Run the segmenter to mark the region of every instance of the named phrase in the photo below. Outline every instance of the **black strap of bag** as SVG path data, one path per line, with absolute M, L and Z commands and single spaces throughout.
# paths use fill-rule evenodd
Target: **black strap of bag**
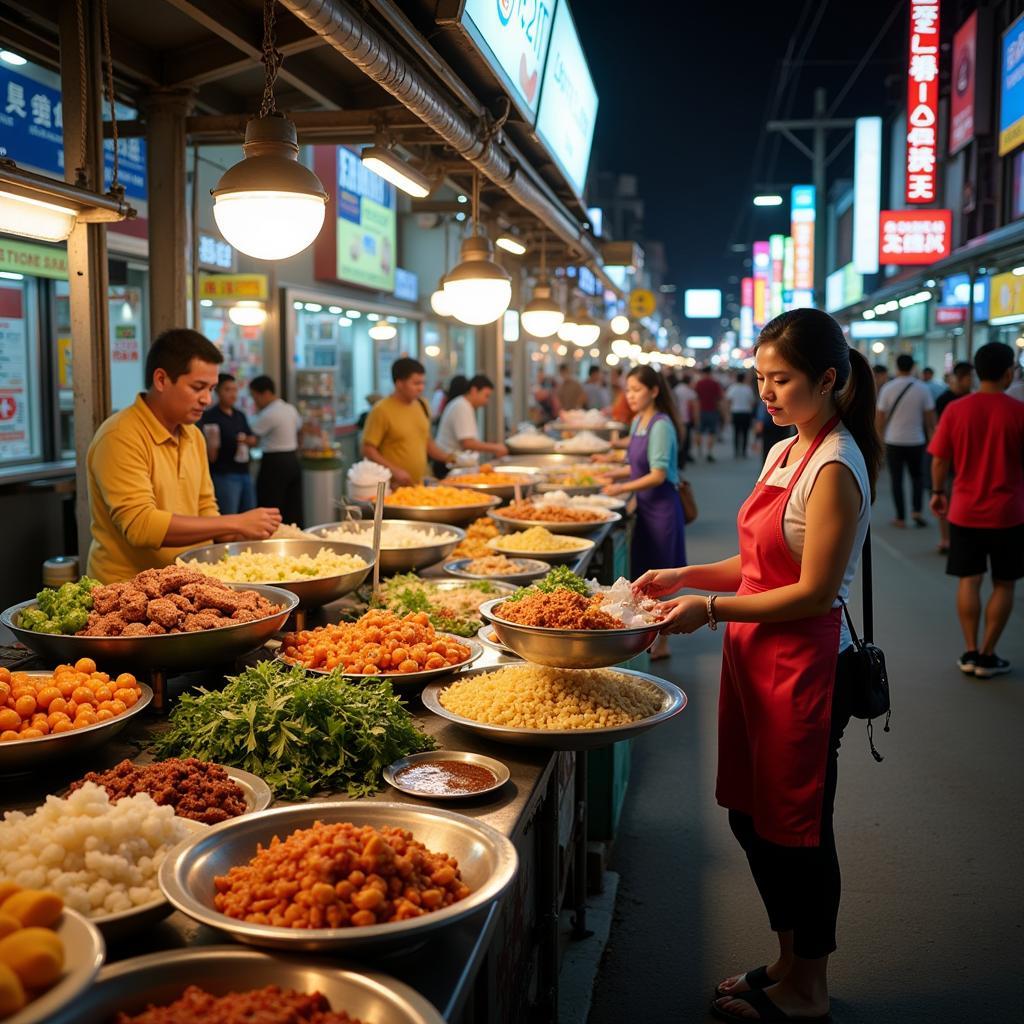
M 884 654 L 873 642 L 873 584 L 871 550 L 871 536 L 869 527 L 862 550 L 863 640 L 859 638 L 846 603 L 841 601 L 856 653 L 856 670 L 852 675 L 849 699 L 851 716 L 866 719 L 870 750 L 877 763 L 883 760 L 873 743 L 873 719 L 885 715 L 884 732 L 890 732 L 891 702 L 889 684 Z

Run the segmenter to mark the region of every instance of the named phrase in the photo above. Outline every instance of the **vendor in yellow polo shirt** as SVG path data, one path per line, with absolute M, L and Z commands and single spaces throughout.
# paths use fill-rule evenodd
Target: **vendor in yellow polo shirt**
M 425 384 L 425 368 L 416 359 L 401 357 L 392 364 L 393 393 L 375 404 L 367 417 L 362 436 L 362 450 L 364 457 L 391 469 L 393 487 L 420 483 L 427 474 L 428 457 L 446 463 L 452 456 L 440 448 L 430 437 L 430 412 L 422 396 Z
M 238 515 L 219 516 L 210 474 L 205 439 L 196 424 L 210 404 L 222 357 L 218 349 L 200 333 L 187 329 L 172 329 L 157 337 L 146 360 L 146 392 L 138 395 L 134 403 L 106 420 L 94 436 L 86 458 L 92 534 L 87 574 L 105 583 L 123 581 L 148 568 L 158 568 L 171 564 L 183 550 L 215 540 L 267 539 L 282 521 L 277 509 L 258 508 Z

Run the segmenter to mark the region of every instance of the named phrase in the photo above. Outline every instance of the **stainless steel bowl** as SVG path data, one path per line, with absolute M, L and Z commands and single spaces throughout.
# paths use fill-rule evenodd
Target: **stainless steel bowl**
M 305 957 L 298 960 L 234 946 L 217 946 L 198 949 L 180 949 L 160 952 L 107 966 L 93 987 L 48 1019 L 49 1024 L 109 1024 L 119 1012 L 138 1014 L 151 1005 L 166 1005 L 177 1000 L 188 985 L 195 985 L 218 996 L 271 985 L 302 992 L 321 992 L 335 1011 L 345 1011 L 358 1020 L 391 1024 L 443 1024 L 443 1018 L 429 1002 L 405 984 L 387 975 L 345 969 L 336 962 L 317 962 Z
M 496 468 L 503 469 L 515 466 L 524 467 L 530 467 L 533 472 L 541 473 L 545 470 L 564 468 L 580 461 L 580 456 L 556 453 L 553 449 L 551 451 L 535 453 L 531 456 L 529 453 L 513 454 L 495 462 Z
M 664 694 L 661 710 L 649 717 L 626 725 L 594 730 L 547 730 L 501 726 L 478 722 L 454 714 L 441 705 L 440 696 L 448 687 L 467 678 L 512 667 L 505 665 L 473 670 L 458 680 L 432 684 L 422 692 L 422 702 L 427 709 L 448 720 L 489 740 L 508 744 L 562 750 L 588 750 L 603 747 L 622 740 L 630 739 L 666 721 L 681 712 L 687 704 L 686 694 L 672 683 L 651 674 L 616 667 L 615 672 L 643 679 L 659 688 Z
M 459 672 L 477 660 L 483 653 L 481 645 L 474 639 L 438 632 L 438 638 L 450 639 L 470 648 L 470 654 L 465 660 L 454 665 L 446 665 L 442 668 L 420 670 L 422 671 L 403 673 L 398 672 L 358 673 L 342 672 L 345 678 L 357 681 L 372 680 L 387 680 L 395 686 L 411 686 Z M 330 675 L 332 670 L 309 668 L 287 658 L 282 654 L 279 658 L 285 665 L 304 668 L 306 672 L 317 675 Z
M 587 538 L 574 538 L 580 540 L 580 546 L 572 549 L 556 551 L 518 551 L 503 547 L 501 543 L 508 535 L 491 538 L 486 545 L 493 550 L 511 557 L 520 557 L 532 560 L 541 560 L 552 565 L 573 563 L 586 554 L 594 547 L 594 541 Z
M 545 436 L 545 439 L 548 443 L 543 446 L 535 445 L 521 445 L 516 442 L 514 436 L 505 438 L 506 446 L 511 454 L 519 456 L 524 455 L 535 455 L 548 454 L 555 451 L 555 444 L 554 440 Z
M 140 682 L 141 694 L 135 705 L 110 720 L 68 732 L 53 734 L 33 739 L 17 740 L 0 743 L 0 775 L 27 772 L 40 765 L 52 766 L 60 759 L 67 759 L 78 756 L 107 742 L 123 730 L 130 721 L 145 710 L 153 699 L 153 689 Z M 26 674 L 35 677 L 51 677 L 50 672 L 34 671 Z
M 478 473 L 478 469 L 470 469 L 460 470 L 456 469 L 450 472 L 443 482 L 448 485 L 472 489 L 507 500 L 513 499 L 515 494 L 515 484 L 500 484 L 466 483 L 460 481 L 462 477 Z M 495 468 L 496 472 L 515 476 L 519 478 L 520 493 L 525 497 L 531 493 L 535 485 L 539 482 L 539 478 L 534 474 L 517 467 L 508 466 Z
M 491 635 L 496 636 L 493 631 L 493 626 L 489 623 L 485 623 L 477 633 L 477 638 L 480 643 L 503 656 L 516 658 L 515 653 L 495 639 L 491 639 Z
M 523 558 L 511 558 L 521 570 L 512 574 L 495 575 L 477 574 L 469 572 L 467 566 L 476 559 L 464 558 L 444 563 L 444 571 L 453 576 L 468 580 L 479 581 L 521 584 L 530 582 L 547 574 L 550 570 L 550 564 L 539 560 Z
M 561 438 L 571 436 L 584 431 L 588 431 L 602 438 L 610 438 L 613 434 L 622 435 L 627 434 L 629 426 L 615 421 L 606 420 L 603 425 L 598 427 L 590 426 L 571 426 L 556 420 L 545 425 L 545 433 L 555 438 Z
M 220 929 L 243 943 L 297 952 L 399 948 L 417 943 L 428 934 L 468 917 L 499 898 L 515 878 L 518 857 L 511 841 L 487 824 L 443 809 L 368 800 L 344 802 L 313 802 L 266 811 L 221 823 L 171 852 L 160 866 L 160 885 L 175 907 L 201 923 Z M 247 923 L 222 914 L 214 908 L 215 878 L 252 859 L 259 844 L 268 845 L 275 835 L 284 838 L 295 830 L 311 827 L 316 822 L 351 822 L 358 826 L 393 826 L 408 830 L 431 851 L 448 853 L 458 860 L 462 876 L 472 893 L 464 900 L 419 918 L 376 925 L 333 929 L 295 929 Z
M 278 607 L 278 611 L 264 618 L 231 626 L 198 632 L 135 637 L 93 637 L 39 633 L 19 627 L 16 621 L 21 612 L 36 605 L 35 600 L 26 601 L 5 610 L 0 617 L 0 622 L 14 633 L 19 641 L 52 664 L 73 663 L 81 657 L 90 657 L 105 670 L 110 666 L 123 667 L 137 674 L 149 671 L 168 672 L 184 672 L 224 663 L 261 646 L 283 627 L 289 615 L 299 605 L 299 597 L 278 587 L 250 584 L 243 589 L 256 591 Z
M 228 776 L 242 789 L 247 809 L 245 813 L 253 813 L 264 810 L 269 807 L 273 799 L 273 794 L 266 782 L 261 778 L 249 772 L 230 766 L 222 765 Z
M 196 561 L 202 564 L 216 563 L 228 556 L 243 554 L 247 552 L 295 557 L 305 554 L 314 558 L 321 548 L 327 548 L 338 555 L 347 554 L 360 557 L 367 565 L 363 568 L 333 576 L 314 578 L 300 578 L 282 581 L 266 581 L 266 585 L 274 586 L 294 594 L 299 600 L 298 607 L 305 609 L 321 607 L 355 590 L 367 578 L 373 567 L 373 549 L 365 545 L 323 540 L 280 539 L 276 540 L 232 542 L 194 548 L 183 553 L 179 561 Z M 248 589 L 253 585 L 246 583 L 232 583 L 233 588 Z
M 411 520 L 398 520 L 389 518 L 386 522 L 409 528 L 426 534 L 430 531 L 448 530 L 451 535 L 450 539 L 442 541 L 425 537 L 424 545 L 410 548 L 387 548 L 383 546 L 383 533 L 379 556 L 382 575 L 391 575 L 413 571 L 433 565 L 447 557 L 465 537 L 465 531 L 448 523 L 434 524 Z M 363 520 L 322 524 L 308 528 L 305 532 L 321 537 L 330 532 L 341 530 L 352 533 L 352 542 L 372 549 L 373 533 L 373 523 Z
M 446 750 L 434 750 L 406 756 L 385 768 L 383 772 L 383 779 L 390 785 L 399 791 L 418 798 L 435 801 L 461 800 L 484 796 L 501 788 L 510 779 L 510 771 L 504 763 L 493 758 L 473 752 Z M 467 792 L 435 793 L 416 788 L 399 778 L 399 774 L 407 768 L 419 765 L 435 763 L 441 761 L 455 761 L 474 764 L 487 769 L 495 776 L 493 784 L 477 791 Z
M 384 517 L 390 519 L 402 519 L 435 524 L 464 526 L 483 516 L 491 509 L 496 507 L 502 503 L 501 499 L 492 495 L 479 495 L 489 500 L 469 505 L 436 507 L 432 506 L 413 506 L 389 505 L 386 499 L 383 508 Z
M 504 600 L 499 598 L 480 605 L 481 616 L 493 625 L 495 632 L 502 643 L 528 662 L 555 668 L 588 669 L 607 667 L 620 664 L 645 651 L 654 643 L 660 632 L 658 623 L 619 629 L 597 630 L 562 629 L 523 625 L 502 619 L 495 609 Z
M 614 524 L 621 521 L 622 517 L 620 513 L 609 510 L 594 509 L 605 513 L 604 519 L 587 522 L 568 522 L 537 520 L 528 520 L 516 519 L 503 514 L 504 510 L 488 512 L 488 515 L 498 523 L 506 533 L 523 530 L 535 526 L 540 526 L 555 534 L 581 536 L 588 534 L 608 524 Z
M 598 442 L 585 449 L 570 447 L 566 447 L 568 440 L 560 440 L 555 442 L 556 451 L 561 454 L 567 454 L 572 455 L 578 458 L 584 458 L 594 454 L 606 454 L 611 448 L 611 443 L 603 438 L 598 438 Z M 573 433 L 580 433 L 583 431 L 574 431 Z
M 105 943 L 98 929 L 84 917 L 69 908 L 65 908 L 55 930 L 64 947 L 64 968 L 60 979 L 50 988 L 38 995 L 13 1017 L 8 1018 L 10 1024 L 48 1024 L 66 1007 L 76 1004 L 93 983 L 102 965 L 105 954 Z

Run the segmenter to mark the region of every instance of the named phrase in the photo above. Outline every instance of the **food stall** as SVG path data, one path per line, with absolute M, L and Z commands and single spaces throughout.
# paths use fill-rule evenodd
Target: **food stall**
M 523 498 L 536 481 L 516 473 L 511 502 L 491 493 L 509 481 L 468 477 L 467 486 L 400 489 L 385 499 L 378 541 L 373 523 L 328 523 L 299 537 L 198 549 L 165 570 L 151 570 L 125 585 L 91 588 L 86 580 L 8 609 L 2 621 L 28 646 L 26 662 L 0 673 L 10 716 L 25 712 L 18 731 L 0 732 L 0 773 L 24 772 L 7 807 L 33 817 L 0 823 L 0 886 L 11 862 L 5 828 L 35 829 L 42 859 L 49 829 L 69 829 L 96 799 L 111 816 L 153 788 L 188 794 L 162 822 L 167 848 L 153 854 L 146 901 L 110 912 L 109 884 L 95 878 L 107 900 L 96 907 L 72 887 L 65 896 L 65 918 L 99 929 L 103 973 L 81 974 L 73 996 L 70 969 L 52 990 L 54 1022 L 100 1021 L 113 1000 L 169 990 L 188 981 L 214 989 L 211 961 L 250 987 L 253 974 L 293 982 L 275 952 L 286 951 L 315 973 L 325 956 L 342 956 L 347 986 L 330 988 L 347 1007 L 373 1006 L 359 986 L 381 983 L 397 1020 L 498 1021 L 554 1018 L 560 959 L 559 913 L 569 907 L 577 933 L 585 931 L 588 751 L 608 748 L 679 713 L 686 697 L 671 684 L 620 664 L 644 652 L 658 632 L 653 611 L 637 611 L 627 588 L 584 584 L 591 572 L 608 581 L 610 538 L 629 529 L 629 511 L 547 491 Z M 216 904 L 255 847 L 276 835 L 290 843 L 316 820 L 329 829 L 402 828 L 423 839 L 431 856 L 455 855 L 465 871 L 465 888 L 433 915 L 309 930 L 261 926 L 259 912 L 239 921 Z M 505 690 L 568 685 L 587 678 L 595 719 L 498 725 L 484 708 Z M 450 573 L 452 565 L 502 557 L 518 570 L 521 550 L 545 561 L 546 575 Z M 352 755 L 359 731 L 333 749 L 333 708 L 388 738 L 376 753 Z M 363 661 L 386 630 L 399 628 L 413 661 L 399 671 Z M 469 790 L 412 793 L 423 762 L 435 787 L 441 767 Z M 248 736 L 284 726 L 291 739 L 246 752 Z M 279 720 L 310 706 L 315 699 L 321 719 Z M 283 630 L 294 614 L 305 613 L 304 629 Z M 538 626 L 553 610 L 561 621 L 556 628 Z M 157 682 L 167 705 L 154 714 Z M 168 634 L 172 620 L 195 631 Z M 136 601 L 140 587 L 159 597 Z M 233 817 L 227 790 L 237 784 Z

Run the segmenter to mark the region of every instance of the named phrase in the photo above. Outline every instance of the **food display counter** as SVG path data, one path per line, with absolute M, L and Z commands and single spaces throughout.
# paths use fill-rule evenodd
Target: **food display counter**
M 509 769 L 509 779 L 500 789 L 443 806 L 491 828 L 513 844 L 519 867 L 503 896 L 415 944 L 379 952 L 363 948 L 331 959 L 359 972 L 378 972 L 398 980 L 427 999 L 445 1021 L 469 1024 L 556 1018 L 560 956 L 559 916 L 564 907 L 573 910 L 574 934 L 584 935 L 587 855 L 587 754 L 566 749 L 496 742 L 429 711 L 422 701 L 417 687 L 398 686 L 395 691 L 405 700 L 416 727 L 433 739 L 440 750 L 467 751 L 499 760 Z M 79 755 L 52 759 L 7 787 L 3 810 L 34 811 L 51 795 L 65 793 L 71 783 L 88 772 L 103 772 L 127 758 L 140 766 L 154 761 L 154 744 L 173 727 L 173 719 L 150 708 L 127 721 L 124 729 L 103 745 Z M 106 964 L 114 964 L 145 955 L 231 944 L 229 935 L 177 910 L 131 935 L 108 934 Z M 189 690 L 222 688 L 226 677 L 277 655 L 276 640 L 265 647 L 220 665 L 214 648 L 209 649 L 205 670 L 183 674 L 167 673 L 163 681 L 171 709 Z M 629 515 L 606 522 L 589 532 L 592 545 L 567 567 L 577 574 L 607 577 L 618 568 L 615 550 L 630 527 Z M 306 628 L 350 619 L 359 613 L 358 595 L 352 593 L 324 607 L 311 609 Z M 436 801 L 414 797 L 387 786 L 368 799 L 411 808 L 442 806 Z M 523 664 L 490 646 L 474 661 L 474 670 Z M 313 800 L 344 805 L 346 795 L 315 792 Z M 426 580 L 436 580 L 444 576 L 440 564 L 419 571 Z M 23 669 L 52 667 L 38 659 L 18 665 Z M 323 954 L 302 954 L 315 963 Z M 289 801 L 277 800 L 272 807 L 289 806 Z M 73 1020 L 56 1015 L 53 1021 Z

